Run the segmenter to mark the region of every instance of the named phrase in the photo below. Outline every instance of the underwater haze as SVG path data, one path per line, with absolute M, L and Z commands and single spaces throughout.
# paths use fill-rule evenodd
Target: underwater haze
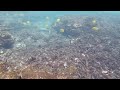
M 120 79 L 120 11 L 0 11 L 0 79 Z

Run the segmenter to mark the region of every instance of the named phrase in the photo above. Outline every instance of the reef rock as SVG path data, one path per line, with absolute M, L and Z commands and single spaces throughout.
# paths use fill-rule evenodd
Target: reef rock
M 8 49 L 13 47 L 14 41 L 10 33 L 9 33 L 5 31 L 1 31 L 0 34 L 0 48 Z

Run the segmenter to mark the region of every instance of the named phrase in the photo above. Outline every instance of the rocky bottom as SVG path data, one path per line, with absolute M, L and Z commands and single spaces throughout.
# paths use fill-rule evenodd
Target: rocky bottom
M 120 36 L 119 25 L 116 27 L 114 27 L 114 23 L 110 23 L 110 26 L 104 19 L 104 18 L 99 19 L 95 19 L 99 21 L 98 22 L 97 26 L 101 29 L 97 30 L 99 31 L 90 29 L 93 26 L 83 23 L 77 22 L 81 20 L 81 17 L 70 17 L 65 16 L 67 17 L 62 17 L 64 20 L 56 25 L 55 26 L 53 25 L 51 32 L 40 32 L 40 30 L 35 30 L 32 28 L 27 29 L 25 28 L 18 31 L 14 30 L 8 32 L 10 33 L 12 37 L 6 37 L 4 40 L 3 37 L 0 37 L 1 43 L 2 41 L 0 48 L 0 78 L 3 79 L 116 79 L 120 78 Z M 10 44 L 13 46 L 10 48 L 3 47 L 4 45 L 3 46 L 5 40 L 13 41 Z M 55 31 L 63 27 L 67 31 L 65 32 L 66 33 L 57 31 Z M 76 32 L 80 34 L 76 36 L 75 35 L 77 34 L 70 30 L 78 31 Z M 111 20 L 113 18 L 109 17 L 107 17 Z M 65 19 L 69 21 L 66 23 Z M 117 24 L 117 20 L 115 24 L 116 26 Z M 83 24 L 84 25 L 79 25 L 79 24 Z M 6 38 L 10 38 L 11 39 L 6 39 Z M 78 23 L 78 25 L 75 24 Z M 81 21 L 82 22 L 85 20 Z

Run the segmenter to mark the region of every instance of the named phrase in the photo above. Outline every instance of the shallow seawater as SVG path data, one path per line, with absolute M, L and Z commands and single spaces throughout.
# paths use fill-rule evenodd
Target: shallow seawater
M 7 79 L 12 79 L 10 78 L 17 79 L 74 79 L 116 79 L 120 78 L 120 71 L 119 73 L 120 65 L 120 11 L 0 11 L 0 78 Z

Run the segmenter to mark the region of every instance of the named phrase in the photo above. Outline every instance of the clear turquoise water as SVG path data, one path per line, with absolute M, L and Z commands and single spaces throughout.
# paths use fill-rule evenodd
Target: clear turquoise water
M 34 19 L 39 20 L 41 18 L 43 18 L 47 16 L 49 16 L 51 19 L 54 18 L 61 16 L 68 15 L 89 15 L 87 16 L 91 15 L 95 15 L 99 16 L 106 15 L 118 15 L 119 16 L 120 15 L 120 11 L 8 11 L 8 13 L 14 13 L 12 14 L 21 13 L 25 14 L 26 18 L 28 18 L 32 20 L 36 20 Z M 4 11 L 0 11 L 0 13 L 4 13 Z
M 46 16 L 50 17 L 51 21 L 52 21 L 56 18 L 60 16 L 69 15 L 88 15 L 86 16 L 93 15 L 99 16 L 110 15 L 115 15 L 119 16 L 120 15 L 120 11 L 27 11 L 25 12 L 25 11 L 21 13 L 25 13 L 27 19 L 29 16 L 29 19 L 34 20 L 32 21 L 43 20 Z
M 24 12 L 21 12 L 26 14 L 26 17 L 29 17 L 29 19 L 35 20 L 35 21 L 43 18 L 47 16 L 51 18 L 51 20 L 57 17 L 67 15 L 87 15 L 87 16 L 91 15 L 102 16 L 107 15 L 111 15 L 116 16 L 114 15 L 119 16 L 120 15 L 120 11 L 28 11 Z
M 38 16 L 47 16 L 54 17 L 66 15 L 120 15 L 120 11 L 7 11 L 3 12 L 5 11 L 0 11 L 0 13 L 7 13 L 5 12 L 10 13 L 24 13 L 25 14 L 29 17 L 30 16 L 35 16 L 33 17 Z
M 46 15 L 51 16 L 52 15 L 56 16 L 63 15 L 89 15 L 98 14 L 96 15 L 103 14 L 120 14 L 120 11 L 29 11 L 28 13 L 32 15 L 40 15 L 38 14 L 42 15 Z
M 115 16 L 119 17 L 120 15 L 120 11 L 7 11 L 3 12 L 5 11 L 0 11 L 0 16 L 2 14 L 4 17 L 4 13 L 8 13 L 10 15 L 6 15 L 3 19 L 9 20 L 8 16 L 9 18 L 9 16 L 13 16 L 16 14 L 24 14 L 24 16 L 22 17 L 18 15 L 19 16 L 15 16 L 16 17 L 12 19 L 15 19 L 12 21 L 16 20 L 14 21 L 18 21 L 19 18 L 24 19 L 22 20 L 26 19 L 24 20 L 29 20 L 33 23 L 40 22 L 38 23 L 43 23 L 43 25 L 45 21 L 46 23 L 46 19 L 44 18 L 49 17 L 50 18 L 49 21 L 51 23 L 53 23 L 56 19 L 57 18 L 61 16 L 68 15 L 82 15 L 91 16 L 89 15 L 94 16 L 102 16 L 103 17 L 107 15 L 110 16 Z M 2 20 L 2 17 L 1 18 Z

